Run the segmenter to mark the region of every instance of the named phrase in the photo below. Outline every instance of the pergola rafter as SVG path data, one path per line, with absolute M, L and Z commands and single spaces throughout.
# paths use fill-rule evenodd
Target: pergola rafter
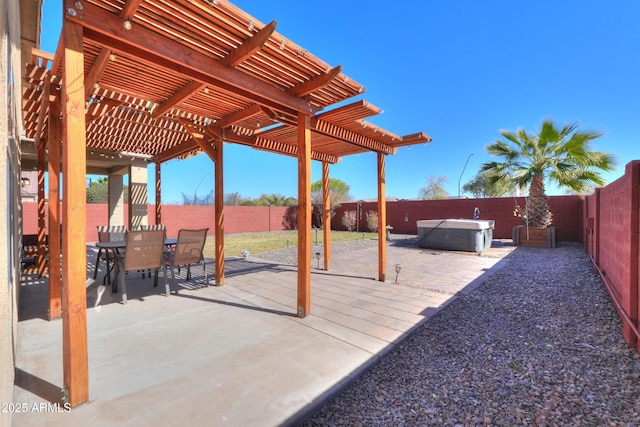
M 320 89 L 325 87 L 340 74 L 342 70 L 342 66 L 338 66 L 327 72 L 328 73 L 321 74 L 311 79 L 301 83 L 294 87 L 287 90 L 288 93 L 294 96 L 299 97 L 305 96 Z
M 261 29 L 254 35 L 250 38 L 246 39 L 240 46 L 228 54 L 221 62 L 225 65 L 234 68 L 262 48 L 274 32 L 277 25 L 277 21 L 272 21 L 271 23 Z
M 124 29 L 121 20 L 108 12 L 89 3 L 85 3 L 82 10 L 74 16 L 67 14 L 64 18 L 82 25 L 85 38 L 115 51 L 132 56 L 152 66 L 170 71 L 204 83 L 228 88 L 232 92 L 241 92 L 243 97 L 252 99 L 256 102 L 287 109 L 291 111 L 317 111 L 317 107 L 310 106 L 307 101 L 288 95 L 282 91 L 254 77 L 220 63 L 195 50 L 188 51 L 183 44 L 164 37 L 141 25 L 133 24 L 129 30 Z
M 257 104 L 252 104 L 246 108 L 234 112 L 221 118 L 221 119 L 209 125 L 209 128 L 214 129 L 223 129 L 227 127 L 235 124 L 243 120 L 256 115 L 263 112 L 262 107 Z
M 95 61 L 85 79 L 84 86 L 85 84 L 85 99 L 88 99 L 93 92 L 98 81 L 106 68 L 111 55 L 111 50 L 107 48 L 103 48 Z
M 196 81 L 192 81 L 182 88 L 163 103 L 158 105 L 152 109 L 151 114 L 152 117 L 157 118 L 163 115 L 168 111 L 181 102 L 187 99 L 192 96 L 197 92 L 203 89 L 206 85 L 200 82 Z
M 196 145 L 206 153 L 214 163 L 217 161 L 218 155 L 215 148 L 208 141 L 206 137 L 206 133 L 198 129 L 193 123 L 186 119 L 182 118 L 177 118 L 177 119 L 187 131 Z

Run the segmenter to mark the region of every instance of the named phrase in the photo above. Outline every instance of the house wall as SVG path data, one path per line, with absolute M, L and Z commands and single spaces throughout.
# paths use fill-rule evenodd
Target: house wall
M 21 56 L 26 57 L 37 43 L 37 36 L 39 29 L 41 1 L 24 0 L 3 2 L 0 11 L 0 87 L 0 134 L 4 141 L 0 155 L 0 235 L 6 243 L 0 246 L 0 323 L 0 402 L 13 402 L 15 362 L 14 356 L 17 346 L 17 305 L 20 276 L 21 205 L 20 200 L 20 136 L 22 132 L 22 101 L 21 96 L 22 68 L 24 61 Z M 12 416 L 10 411 L 0 411 L 0 425 L 11 425 Z M 20 22 L 25 22 L 29 25 L 22 26 Z

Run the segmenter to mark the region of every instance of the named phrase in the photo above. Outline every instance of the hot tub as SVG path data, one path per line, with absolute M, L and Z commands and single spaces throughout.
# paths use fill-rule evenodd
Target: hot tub
M 418 247 L 447 250 L 474 251 L 479 253 L 491 247 L 494 224 L 494 220 L 440 219 L 435 219 L 431 220 L 421 220 L 417 221 L 418 236 Z

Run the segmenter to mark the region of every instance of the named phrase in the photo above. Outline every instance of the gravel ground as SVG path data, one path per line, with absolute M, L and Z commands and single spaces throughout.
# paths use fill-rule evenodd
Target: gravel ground
M 621 323 L 599 278 L 594 272 L 581 245 L 565 244 L 555 249 L 520 248 L 509 256 L 509 263 L 473 293 L 455 300 L 309 419 L 304 426 L 477 426 L 484 425 L 507 426 L 531 425 L 544 426 L 640 426 L 640 355 L 627 347 L 621 336 Z M 351 250 L 355 244 L 335 244 L 332 250 Z

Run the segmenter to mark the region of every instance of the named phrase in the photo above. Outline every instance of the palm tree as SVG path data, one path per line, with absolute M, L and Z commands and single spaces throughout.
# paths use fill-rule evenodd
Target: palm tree
M 570 123 L 558 130 L 552 121 L 546 119 L 536 134 L 529 134 L 522 128 L 515 132 L 501 131 L 501 135 L 507 140 L 498 140 L 485 148 L 492 155 L 502 157 L 502 162 L 493 161 L 484 164 L 480 170 L 492 173 L 494 182 L 505 181 L 524 189 L 529 184 L 529 198 L 527 203 L 528 225 L 534 227 L 549 227 L 552 222 L 552 215 L 549 211 L 545 189 L 545 181 L 549 180 L 578 193 L 582 193 L 595 185 L 600 187 L 606 183 L 599 172 L 613 170 L 614 163 L 613 156 L 607 153 L 590 150 L 589 142 L 598 138 L 603 134 L 576 131 L 578 124 Z

